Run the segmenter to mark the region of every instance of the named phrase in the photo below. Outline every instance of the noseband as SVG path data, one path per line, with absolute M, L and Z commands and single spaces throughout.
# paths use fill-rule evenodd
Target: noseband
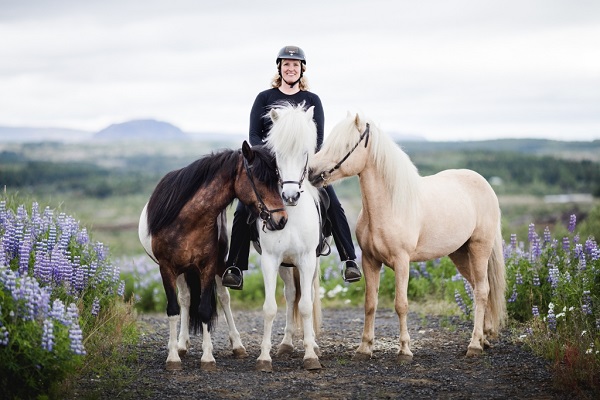
M 257 188 L 255 184 L 251 168 L 247 161 L 245 157 L 243 160 L 245 169 L 255 195 L 258 200 L 259 217 L 263 223 L 263 231 L 264 233 L 267 223 L 271 223 L 272 214 L 281 211 L 285 211 L 284 208 L 269 210 L 259 193 Z
M 324 171 L 319 175 L 323 181 L 323 187 L 327 187 L 327 181 L 329 180 L 329 176 L 336 170 L 340 168 L 341 166 L 349 157 L 363 140 L 365 138 L 365 148 L 367 148 L 370 131 L 370 124 L 366 122 L 366 129 L 361 135 L 359 140 L 349 152 L 333 167 L 328 171 Z
M 281 179 L 281 175 L 278 168 L 277 170 L 278 182 L 281 188 L 283 185 L 288 184 L 297 184 L 299 187 L 300 193 L 304 192 L 301 190 L 304 179 L 306 178 L 308 166 L 308 154 L 306 154 L 306 160 L 304 168 L 301 176 L 299 180 L 300 181 L 282 181 Z

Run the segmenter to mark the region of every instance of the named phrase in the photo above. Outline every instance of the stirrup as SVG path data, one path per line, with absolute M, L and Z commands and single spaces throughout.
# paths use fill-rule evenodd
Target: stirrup
M 228 267 L 225 271 L 222 278 L 222 285 L 229 288 L 236 290 L 243 290 L 243 273 L 239 268 L 235 266 Z
M 345 267 L 343 271 L 343 278 L 345 282 L 351 283 L 356 282 L 360 280 L 362 276 L 360 269 L 357 264 L 354 260 L 347 260 L 343 263 L 345 263 Z

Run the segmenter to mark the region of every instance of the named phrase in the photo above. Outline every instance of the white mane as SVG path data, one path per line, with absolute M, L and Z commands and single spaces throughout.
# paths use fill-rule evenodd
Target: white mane
M 312 107 L 305 111 L 302 104 L 295 106 L 288 104 L 274 107 L 270 115 L 274 112 L 277 116 L 267 137 L 266 144 L 281 157 L 295 157 L 306 154 L 310 157 L 314 154 L 317 141 L 317 134 L 316 125 L 312 117 L 313 113 Z

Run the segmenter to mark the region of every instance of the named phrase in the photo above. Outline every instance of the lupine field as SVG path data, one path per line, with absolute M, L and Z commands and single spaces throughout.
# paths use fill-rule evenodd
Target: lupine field
M 115 305 L 122 302 L 125 286 L 118 267 L 107 260 L 107 250 L 102 244 L 90 241 L 86 228 L 82 228 L 73 218 L 62 213 L 56 214 L 49 208 L 41 209 L 35 202 L 28 208 L 23 205 L 13 208 L 3 199 L 0 204 L 0 388 L 3 397 L 27 399 L 54 393 L 62 381 L 83 368 L 87 354 L 86 342 L 93 342 L 105 334 L 112 335 L 105 320 L 107 315 L 118 321 Z
M 87 230 L 71 217 L 47 208 L 42 210 L 35 202 L 28 206 L 12 204 L 10 200 L 1 200 L 0 209 L 0 390 L 20 398 L 29 398 L 56 392 L 60 384 L 90 370 L 85 361 L 106 350 L 97 346 L 112 335 L 123 335 L 124 314 L 130 314 L 132 305 L 140 312 L 164 311 L 166 304 L 157 266 L 146 256 L 111 261 L 106 246 L 90 240 Z M 507 307 L 509 314 L 508 334 L 538 354 L 552 361 L 561 384 L 599 387 L 600 365 L 600 251 L 594 238 L 581 238 L 577 233 L 577 222 L 572 215 L 567 235 L 554 238 L 548 228 L 530 225 L 528 238 L 518 238 L 514 233 L 504 247 L 507 271 Z M 425 263 L 410 264 L 409 300 L 414 303 L 433 300 L 447 303 L 451 313 L 459 313 L 466 319 L 471 318 L 473 304 L 471 288 L 447 257 Z M 322 286 L 321 295 L 324 306 L 361 306 L 364 298 L 364 284 L 344 284 L 340 273 L 339 258 L 333 245 L 332 254 L 321 258 Z M 258 257 L 253 253 L 249 272 L 245 274 L 244 291 L 231 291 L 234 307 L 260 306 L 264 297 Z M 389 306 L 394 296 L 393 272 L 387 268 L 381 268 L 380 307 Z M 122 348 L 125 340 L 120 340 L 115 347 Z

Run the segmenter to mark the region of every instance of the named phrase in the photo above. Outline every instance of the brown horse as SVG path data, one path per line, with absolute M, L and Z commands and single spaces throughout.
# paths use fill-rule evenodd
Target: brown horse
M 189 323 L 196 333 L 201 328 L 204 335 L 201 367 L 211 370 L 215 365 L 209 333 L 216 317 L 215 285 L 227 318 L 234 354 L 244 356 L 246 352 L 240 340 L 231 315 L 228 290 L 220 285 L 220 278 L 225 269 L 225 257 L 228 250 L 225 209 L 235 198 L 250 207 L 252 213 L 262 219 L 265 228 L 271 230 L 283 229 L 287 221 L 287 214 L 284 209 L 277 182 L 276 162 L 273 154 L 263 146 L 250 147 L 245 141 L 241 150 L 225 150 L 205 156 L 181 169 L 168 172 L 157 185 L 140 217 L 139 232 L 140 239 L 148 254 L 158 263 L 167 299 L 167 314 L 169 318 L 170 332 L 168 348 L 167 369 L 181 369 L 180 354 L 185 354 L 189 343 Z M 177 338 L 177 325 L 181 310 L 181 322 L 179 342 Z
M 363 207 L 357 220 L 356 235 L 362 251 L 362 261 L 366 282 L 365 305 L 365 320 L 362 341 L 354 356 L 359 359 L 371 357 L 374 338 L 374 324 L 382 263 L 395 270 L 395 307 L 400 323 L 400 339 L 399 360 L 412 360 L 409 334 L 407 330 L 409 263 L 413 261 L 424 261 L 448 255 L 473 288 L 475 305 L 474 326 L 467 356 L 480 355 L 487 338 L 496 335 L 505 318 L 505 267 L 503 258 L 499 203 L 494 191 L 485 179 L 474 171 L 464 169 L 446 170 L 431 176 L 421 177 L 407 155 L 386 135 L 371 122 L 350 114 L 336 126 L 310 164 L 310 182 L 323 185 L 349 176 L 358 175 L 362 196 Z

